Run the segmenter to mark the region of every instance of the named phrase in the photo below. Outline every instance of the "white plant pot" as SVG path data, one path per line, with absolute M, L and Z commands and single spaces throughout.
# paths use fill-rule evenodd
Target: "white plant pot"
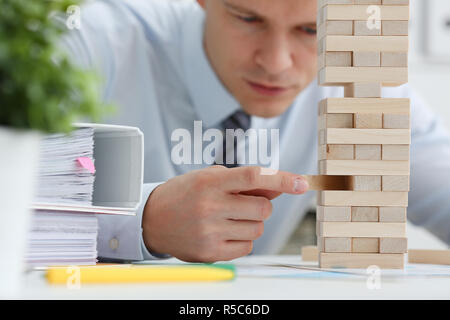
M 0 298 L 15 298 L 20 294 L 25 268 L 25 255 L 27 236 L 30 227 L 31 213 L 30 206 L 33 200 L 39 159 L 39 148 L 40 134 L 34 131 L 16 130 L 0 126 Z

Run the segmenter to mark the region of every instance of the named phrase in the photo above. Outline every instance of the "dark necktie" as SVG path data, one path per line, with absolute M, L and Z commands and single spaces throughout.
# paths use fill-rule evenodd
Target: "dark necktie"
M 233 163 L 229 164 L 226 163 L 226 155 L 227 151 L 226 146 L 226 129 L 231 129 L 235 130 L 238 129 L 242 129 L 244 132 L 248 130 L 250 126 L 250 116 L 242 110 L 239 110 L 226 119 L 222 122 L 222 126 L 224 131 L 223 150 L 223 165 L 229 168 L 238 167 L 237 160 L 237 139 L 238 138 L 234 137 L 233 149 L 234 147 L 234 159 Z
M 235 130 L 238 129 L 242 129 L 245 133 L 250 127 L 251 120 L 250 116 L 243 111 L 239 110 L 222 122 L 222 126 L 224 131 L 223 150 L 223 165 L 229 168 L 233 168 L 238 166 L 237 161 L 237 139 L 238 138 L 234 137 L 233 149 L 234 147 L 234 160 L 232 164 L 226 164 L 226 155 L 227 151 L 226 146 L 226 129 L 231 129 Z M 252 251 L 249 255 L 253 255 L 253 249 Z M 245 144 L 245 139 L 244 142 Z

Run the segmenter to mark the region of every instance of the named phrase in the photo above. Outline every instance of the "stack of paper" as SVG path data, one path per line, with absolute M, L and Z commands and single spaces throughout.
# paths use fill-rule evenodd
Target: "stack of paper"
M 98 224 L 96 215 L 91 212 L 84 212 L 83 207 L 89 208 L 92 204 L 95 174 L 94 159 L 94 128 L 81 128 L 73 131 L 70 135 L 59 134 L 49 135 L 44 138 L 41 144 L 41 153 L 37 191 L 35 203 L 45 204 L 42 208 L 34 210 L 28 241 L 28 248 L 25 259 L 30 266 L 62 265 L 91 265 L 96 263 L 97 253 L 97 242 Z M 76 210 L 72 210 L 75 206 Z
M 94 128 L 82 128 L 74 131 L 69 135 L 58 134 L 50 135 L 43 139 L 41 146 L 41 158 L 39 170 L 38 187 L 36 202 L 51 203 L 65 203 L 91 205 L 94 185 L 94 171 L 93 167 L 94 159 Z
M 27 263 L 31 266 L 64 265 L 92 265 L 96 263 L 97 255 L 97 241 L 98 223 L 97 218 L 94 214 L 71 213 L 48 211 L 39 211 L 35 210 L 32 220 L 32 227 L 28 236 L 28 250 L 26 256 Z

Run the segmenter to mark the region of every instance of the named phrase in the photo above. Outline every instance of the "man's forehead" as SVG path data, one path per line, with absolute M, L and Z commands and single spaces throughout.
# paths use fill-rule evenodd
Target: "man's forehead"
M 253 14 L 269 19 L 278 19 L 282 18 L 286 21 L 298 23 L 315 23 L 316 20 L 317 0 L 218 0 L 223 2 L 226 7 L 244 12 L 246 13 Z M 211 0 L 216 2 L 217 0 Z

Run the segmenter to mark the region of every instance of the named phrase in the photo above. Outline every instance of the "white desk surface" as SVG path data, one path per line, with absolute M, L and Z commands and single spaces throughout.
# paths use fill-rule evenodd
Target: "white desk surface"
M 381 274 L 380 289 L 371 290 L 367 289 L 367 278 L 363 277 L 352 279 L 311 277 L 307 278 L 300 277 L 282 278 L 238 276 L 233 281 L 209 283 L 125 284 L 93 285 L 81 285 L 81 289 L 69 289 L 64 286 L 51 286 L 46 283 L 43 271 L 33 271 L 27 274 L 25 287 L 19 299 L 135 299 L 166 300 L 268 300 L 327 299 L 450 299 L 450 276 L 437 278 L 421 277 L 386 279 Z M 269 262 L 283 264 L 298 264 L 302 262 L 300 256 L 250 256 L 232 261 L 236 266 L 255 265 Z

